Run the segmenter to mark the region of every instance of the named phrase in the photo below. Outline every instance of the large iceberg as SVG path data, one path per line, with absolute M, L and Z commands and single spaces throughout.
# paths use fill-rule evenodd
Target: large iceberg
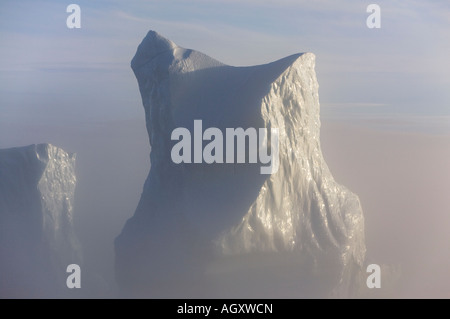
M 116 255 L 116 277 L 123 296 L 188 297 L 290 297 L 346 296 L 355 291 L 365 259 L 364 218 L 358 196 L 335 182 L 324 160 L 321 152 L 318 84 L 315 72 L 315 56 L 311 53 L 295 54 L 269 64 L 246 67 L 228 66 L 197 51 L 182 48 L 151 30 L 139 46 L 131 64 L 137 79 L 144 107 L 151 150 L 151 168 L 134 216 L 129 219 L 115 243 Z M 194 122 L 201 119 L 203 128 L 217 128 L 223 132 L 228 128 L 255 128 L 278 129 L 279 168 L 271 175 L 260 174 L 261 163 L 185 163 L 175 163 L 170 155 L 174 146 L 173 131 L 177 128 L 185 128 L 193 135 L 198 134 Z M 246 159 L 252 151 L 247 143 Z M 205 146 L 210 141 L 202 141 L 201 147 Z
M 66 272 L 68 264 L 81 264 L 81 255 L 80 246 L 73 229 L 73 205 L 76 182 L 75 169 L 75 154 L 70 154 L 59 148 L 49 144 L 36 144 L 28 146 L 4 149 L 0 149 L 0 297 L 18 297 L 22 298 L 39 297 L 56 297 L 67 296 L 66 277 L 70 274 Z

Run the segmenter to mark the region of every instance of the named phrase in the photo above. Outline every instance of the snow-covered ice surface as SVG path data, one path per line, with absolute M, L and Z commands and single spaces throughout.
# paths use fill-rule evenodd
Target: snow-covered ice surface
M 66 290 L 66 266 L 73 263 L 81 264 L 81 253 L 78 241 L 73 230 L 73 205 L 76 182 L 75 169 L 75 154 L 70 154 L 59 148 L 49 144 L 35 144 L 30 146 L 4 149 L 0 149 L 0 296 L 11 298 L 18 297 L 22 298 L 39 297 L 61 297 Z
M 351 296 L 357 292 L 365 257 L 364 219 L 358 196 L 335 182 L 323 158 L 320 146 L 320 126 L 318 84 L 315 72 L 315 56 L 310 53 L 296 54 L 268 64 L 248 67 L 234 67 L 223 64 L 199 52 L 182 48 L 151 30 L 139 46 L 131 64 L 138 81 L 146 116 L 147 129 L 151 146 L 151 169 L 135 214 L 126 224 L 116 242 L 116 276 L 123 296 L 190 297 L 308 297 Z M 260 164 L 174 164 L 171 159 L 171 132 L 178 127 L 186 127 L 193 133 L 194 119 L 203 120 L 203 128 L 216 127 L 225 132 L 225 128 L 279 128 L 279 170 L 271 175 L 260 175 Z

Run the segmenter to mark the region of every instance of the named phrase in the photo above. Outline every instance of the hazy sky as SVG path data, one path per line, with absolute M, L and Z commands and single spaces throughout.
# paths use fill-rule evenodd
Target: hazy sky
M 450 3 L 446 1 L 377 1 L 381 8 L 381 29 L 369 29 L 366 25 L 368 1 L 315 1 L 258 1 L 254 0 L 234 1 L 208 1 L 204 0 L 184 1 L 73 1 L 81 6 L 81 29 L 67 29 L 66 22 L 68 1 L 7 1 L 0 2 L 0 145 L 7 144 L 7 137 L 1 127 L 2 123 L 47 123 L 74 124 L 119 119 L 140 118 L 143 114 L 136 82 L 129 66 L 138 44 L 149 29 L 155 30 L 181 46 L 202 51 L 225 63 L 233 65 L 248 65 L 266 63 L 294 53 L 308 51 L 315 53 L 323 115 L 352 118 L 377 117 L 397 119 L 398 116 L 431 120 L 433 124 L 448 127 L 450 112 L 450 60 Z

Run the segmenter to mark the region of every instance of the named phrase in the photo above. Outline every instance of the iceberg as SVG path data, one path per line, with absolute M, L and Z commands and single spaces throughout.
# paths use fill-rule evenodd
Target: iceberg
M 73 263 L 82 264 L 80 246 L 73 227 L 73 205 L 76 182 L 75 169 L 75 154 L 68 153 L 61 149 L 50 144 L 36 144 L 28 146 L 4 149 L 0 149 L 0 296 L 11 298 L 56 297 L 65 296 L 66 288 L 67 266 Z
M 365 258 L 364 217 L 358 196 L 335 181 L 322 155 L 320 144 L 320 112 L 318 86 L 315 70 L 315 55 L 311 53 L 295 54 L 265 65 L 238 67 L 226 65 L 202 53 L 181 47 L 150 30 L 139 46 L 131 64 L 137 80 L 144 108 L 151 151 L 151 168 L 134 216 L 128 220 L 115 242 L 116 260 L 116 278 L 123 296 L 164 297 L 312 297 L 349 296 L 356 292 Z M 278 168 L 271 174 L 260 174 L 260 163 L 244 162 L 183 162 L 172 160 L 174 143 L 171 133 L 178 128 L 186 128 L 194 137 L 196 120 L 201 120 L 204 128 L 216 128 L 224 132 L 230 128 L 276 129 L 278 133 Z M 199 148 L 209 144 L 203 136 Z M 246 157 L 252 153 L 247 143 Z

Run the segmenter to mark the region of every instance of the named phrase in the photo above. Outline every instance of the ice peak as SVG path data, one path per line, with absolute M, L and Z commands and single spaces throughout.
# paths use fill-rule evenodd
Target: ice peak
M 175 49 L 177 45 L 171 41 L 165 38 L 156 32 L 152 30 L 150 30 L 142 41 L 137 50 L 136 54 L 132 60 L 131 63 L 132 70 L 151 60 L 155 57 L 162 53 Z

